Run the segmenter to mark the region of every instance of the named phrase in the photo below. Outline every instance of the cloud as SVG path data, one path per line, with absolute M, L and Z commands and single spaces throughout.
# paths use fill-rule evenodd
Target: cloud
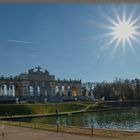
M 26 44 L 32 44 L 32 42 L 21 40 L 7 40 L 7 42 L 19 43 Z

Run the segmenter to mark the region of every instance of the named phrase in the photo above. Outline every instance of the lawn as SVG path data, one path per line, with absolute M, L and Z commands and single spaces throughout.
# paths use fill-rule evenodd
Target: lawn
M 14 116 L 15 115 L 23 115 L 40 114 L 55 113 L 57 108 L 59 108 L 59 112 L 63 112 L 76 111 L 83 109 L 86 107 L 87 103 L 70 102 L 66 103 L 56 103 L 40 104 L 8 104 L 0 105 L 0 116 L 10 115 Z

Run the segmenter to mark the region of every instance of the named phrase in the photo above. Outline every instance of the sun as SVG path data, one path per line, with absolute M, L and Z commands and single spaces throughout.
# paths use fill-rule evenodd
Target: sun
M 115 10 L 115 15 L 114 17 L 116 18 L 112 18 L 108 17 L 107 20 L 109 21 L 109 25 L 105 26 L 109 29 L 109 33 L 107 33 L 107 36 L 111 37 L 111 43 L 115 42 L 117 46 L 125 46 L 127 45 L 131 47 L 133 46 L 132 43 L 132 41 L 138 42 L 138 41 L 137 37 L 140 36 L 140 32 L 138 30 L 140 27 L 138 23 L 139 22 L 139 18 L 137 17 L 138 18 L 133 18 L 134 14 L 134 12 L 131 12 L 128 16 L 125 10 L 120 14 L 118 14 Z
M 133 26 L 129 23 L 128 24 L 125 20 L 125 22 L 121 22 L 115 25 L 114 30 L 113 28 L 113 33 L 115 37 L 116 38 L 124 41 L 130 39 L 133 35 L 135 32 L 135 30 Z

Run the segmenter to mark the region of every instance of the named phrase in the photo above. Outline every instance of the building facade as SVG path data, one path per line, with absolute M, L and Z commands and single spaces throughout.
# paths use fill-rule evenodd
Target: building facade
M 57 97 L 74 97 L 81 96 L 81 88 L 82 84 L 81 80 L 56 80 L 54 75 L 50 75 L 50 74 L 47 70 L 43 71 L 41 67 L 37 67 L 29 70 L 25 73 L 21 73 L 20 75 L 13 77 L 7 77 L 1 76 L 0 79 L 0 97 L 16 97 L 20 98 L 22 97 L 27 98 L 34 97 L 34 99 L 42 98 Z

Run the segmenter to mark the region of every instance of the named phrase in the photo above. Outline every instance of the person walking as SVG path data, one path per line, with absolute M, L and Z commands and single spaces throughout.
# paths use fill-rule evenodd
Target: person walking
M 4 125 L 3 125 L 1 126 L 0 127 L 0 136 L 4 137 L 5 136 L 4 129 Z

